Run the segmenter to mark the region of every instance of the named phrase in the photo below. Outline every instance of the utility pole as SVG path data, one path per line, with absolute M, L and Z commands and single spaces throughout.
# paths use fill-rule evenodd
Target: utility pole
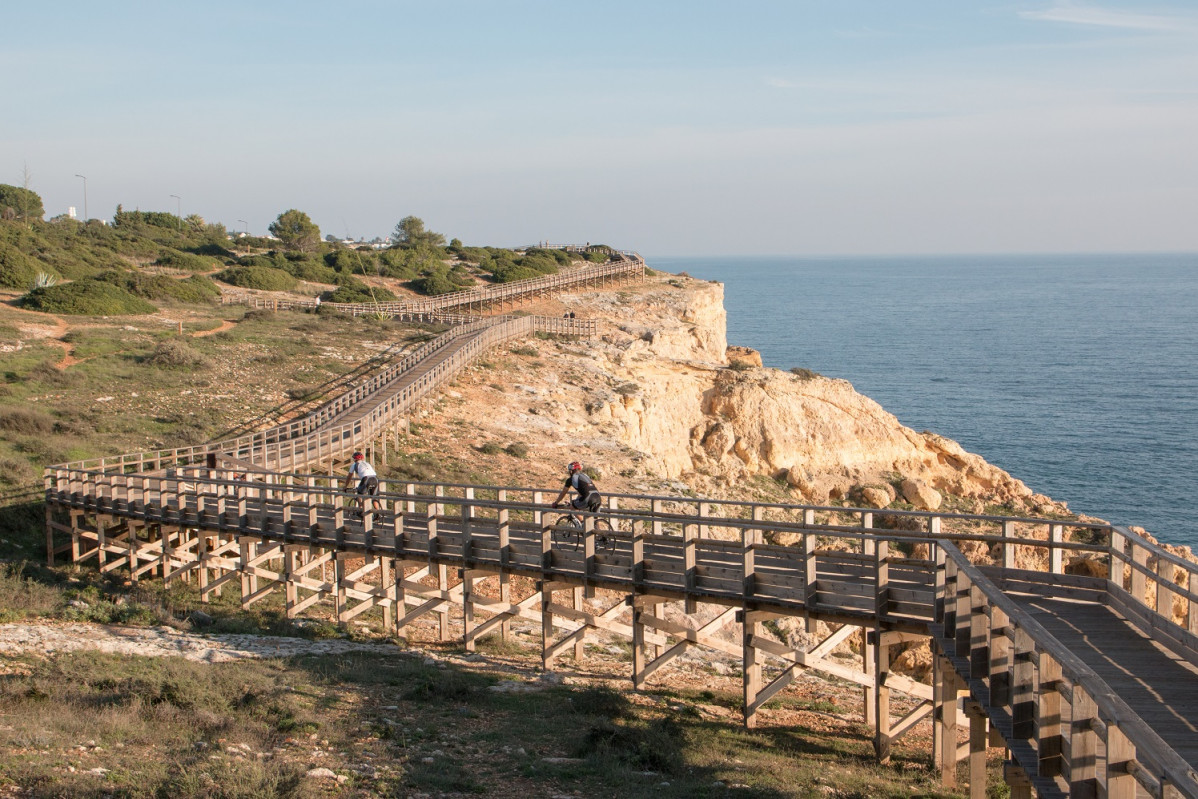
M 88 219 L 87 200 L 87 178 L 79 174 L 74 175 L 83 180 L 84 202 L 84 217 L 83 221 L 85 225 Z

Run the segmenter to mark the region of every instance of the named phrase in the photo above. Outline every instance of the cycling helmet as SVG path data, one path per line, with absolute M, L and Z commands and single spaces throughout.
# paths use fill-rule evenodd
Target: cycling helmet
M 568 464 L 568 471 L 572 474 L 575 472 L 582 470 L 582 463 L 575 461 Z
M 354 452 L 353 454 L 353 458 L 355 461 L 364 459 L 364 456 L 362 452 Z

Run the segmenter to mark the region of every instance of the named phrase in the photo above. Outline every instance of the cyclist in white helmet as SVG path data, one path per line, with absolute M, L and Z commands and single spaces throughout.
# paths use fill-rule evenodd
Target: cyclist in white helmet
M 354 501 L 359 505 L 354 514 L 362 518 L 365 508 L 365 495 L 371 495 L 373 504 L 373 509 L 377 511 L 380 507 L 378 500 L 374 498 L 378 491 L 377 471 L 366 461 L 362 452 L 354 452 L 353 457 L 353 463 L 347 474 L 343 490 L 348 491 L 355 477 L 359 480 L 356 490 L 357 496 Z

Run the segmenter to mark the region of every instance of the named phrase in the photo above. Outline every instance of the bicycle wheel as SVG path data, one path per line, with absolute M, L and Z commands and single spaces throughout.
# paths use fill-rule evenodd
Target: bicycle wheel
M 597 518 L 594 525 L 596 533 L 597 544 L 605 549 L 609 552 L 614 552 L 616 543 L 615 534 L 615 529 L 609 520 L 605 518 Z
M 581 528 L 572 515 L 567 514 L 560 516 L 551 524 L 544 528 L 551 531 L 552 540 L 555 544 L 560 541 L 570 543 L 577 549 L 581 538 Z

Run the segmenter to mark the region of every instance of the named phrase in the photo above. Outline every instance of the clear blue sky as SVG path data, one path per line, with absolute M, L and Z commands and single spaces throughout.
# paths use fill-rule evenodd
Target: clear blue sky
M 432 229 L 471 244 L 517 245 L 541 240 L 607 243 L 652 255 L 1130 251 L 1198 251 L 1198 6 L 1191 2 L 1020 0 L 795 0 L 728 2 L 438 0 L 434 2 L 60 2 L 11 4 L 4 14 L 0 182 L 19 185 L 26 166 L 50 216 L 83 205 L 84 180 L 90 216 L 110 219 L 116 207 L 183 212 L 258 233 L 288 207 L 306 211 L 326 234 L 385 237 L 403 215 L 416 214 Z

